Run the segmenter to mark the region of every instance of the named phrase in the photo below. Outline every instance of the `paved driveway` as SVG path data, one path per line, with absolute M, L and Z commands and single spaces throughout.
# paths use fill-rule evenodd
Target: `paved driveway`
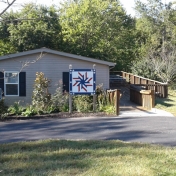
M 152 116 L 128 117 L 122 117 L 118 117 L 100 117 L 76 118 L 54 119 L 32 120 L 18 121 L 14 121 L 0 122 L 0 143 L 16 142 L 21 141 L 26 141 L 51 138 L 54 139 L 67 139 L 80 140 L 78 139 L 89 140 L 91 139 L 96 140 L 107 140 L 116 139 L 130 142 L 132 141 L 145 143 L 149 143 L 160 144 L 168 146 L 176 146 L 176 117 L 166 117 Z

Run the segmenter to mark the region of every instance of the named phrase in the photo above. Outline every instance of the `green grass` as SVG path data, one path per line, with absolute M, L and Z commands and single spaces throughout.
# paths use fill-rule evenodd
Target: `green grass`
M 126 143 L 118 141 L 77 141 L 55 140 L 46 140 L 42 141 L 29 142 L 25 142 L 5 144 L 0 144 L 0 176 L 72 176 L 76 175 L 81 176 L 157 176 L 176 176 L 176 148 L 164 147 L 153 145 L 134 143 Z
M 164 110 L 171 113 L 176 116 L 176 90 L 169 90 L 168 98 L 156 98 L 156 106 L 155 106 L 156 108 Z

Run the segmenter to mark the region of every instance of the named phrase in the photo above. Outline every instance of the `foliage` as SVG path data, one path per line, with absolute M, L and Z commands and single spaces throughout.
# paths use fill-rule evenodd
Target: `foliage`
M 3 55 L 9 54 L 10 53 L 14 53 L 15 51 L 14 47 L 8 42 L 7 42 L 0 40 L 0 56 Z
M 141 45 L 138 49 L 138 59 L 134 61 L 132 68 L 132 72 L 136 74 L 160 81 L 165 82 L 170 82 L 176 74 L 176 54 L 175 50 L 176 46 L 176 30 L 175 17 L 176 13 L 175 8 L 173 3 L 163 4 L 161 0 L 147 0 L 147 3 L 143 3 L 138 0 L 136 2 L 136 10 L 138 13 L 139 18 L 137 19 L 136 28 L 137 32 L 139 36 L 137 42 Z
M 48 8 L 43 6 L 31 3 L 24 5 L 24 6 L 21 11 L 17 12 L 12 11 L 3 15 L 2 14 L 2 19 L 0 23 L 0 39 L 1 39 L 7 44 L 14 47 L 17 52 L 28 50 L 44 47 L 46 47 L 54 49 L 58 49 L 60 44 L 61 44 L 61 27 L 59 23 L 59 17 L 57 12 L 55 8 L 53 7 Z M 9 53 L 11 52 L 10 50 Z
M 21 115 L 23 111 L 24 113 L 25 109 L 24 107 L 20 105 L 20 101 L 16 102 L 13 102 L 15 103 L 8 108 L 8 113 L 12 115 Z
M 37 111 L 35 107 L 31 105 L 30 105 L 26 107 L 25 111 L 20 114 L 23 116 L 29 117 L 37 114 Z
M 105 105 L 101 107 L 100 110 L 101 111 L 106 113 L 107 114 L 114 114 L 115 112 L 115 106 L 111 105 Z
M 0 102 L 0 117 L 1 119 L 4 115 L 4 114 L 8 113 L 7 112 L 8 107 L 5 105 L 4 99 L 1 99 Z
M 34 88 L 32 98 L 32 106 L 34 106 L 39 114 L 45 112 L 50 105 L 51 101 L 50 102 L 51 98 L 51 94 L 48 91 L 49 86 L 51 81 L 48 79 L 44 77 L 44 73 L 40 72 L 39 74 L 37 71 L 36 76 L 36 78 L 34 82 Z
M 96 87 L 96 110 L 102 112 L 106 112 L 108 114 L 112 114 L 116 111 L 115 110 L 114 104 L 109 101 L 109 95 L 103 89 L 103 85 L 101 84 Z M 93 96 L 89 95 L 76 95 L 78 96 L 73 96 L 73 108 L 75 111 L 82 112 L 89 112 L 93 111 Z
M 135 29 L 135 20 L 128 15 L 126 13 L 119 1 L 115 0 L 94 0 L 90 1 L 84 0 L 78 1 L 72 1 L 63 3 L 60 10 L 60 22 L 62 27 L 63 41 L 62 50 L 67 52 L 76 54 L 95 58 L 103 60 L 111 61 L 117 63 L 116 67 L 120 70 L 125 70 L 129 69 L 130 64 L 133 59 L 134 61 L 135 51 L 135 36 L 136 38 Z
M 78 112 L 88 112 L 93 111 L 93 96 L 87 95 L 76 95 L 78 96 L 73 96 L 73 109 Z
M 57 87 L 55 92 L 51 97 L 51 101 L 52 107 L 56 110 L 54 111 L 58 111 L 67 112 L 68 110 L 69 105 L 68 98 L 69 98 L 67 93 L 65 91 L 63 94 L 63 90 L 62 88 L 63 86 L 61 82 L 59 82 L 58 87 Z
M 103 90 L 103 85 L 101 84 L 97 86 L 96 89 L 97 101 L 97 105 L 98 111 L 106 112 L 108 114 L 114 114 L 115 112 L 114 100 L 111 103 L 110 99 L 110 95 L 107 93 L 108 92 Z

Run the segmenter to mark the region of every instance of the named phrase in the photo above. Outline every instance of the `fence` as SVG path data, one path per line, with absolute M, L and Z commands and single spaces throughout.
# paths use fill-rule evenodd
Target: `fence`
M 144 107 L 145 109 L 150 110 L 153 108 L 154 108 L 155 104 L 155 97 L 154 90 L 142 90 L 138 88 L 134 87 L 136 86 L 131 86 L 130 89 L 130 101 L 131 101 Z
M 109 99 L 110 103 L 115 105 L 116 113 L 115 111 L 116 115 L 119 115 L 120 111 L 119 109 L 120 103 L 119 104 L 120 98 L 120 90 L 116 89 L 112 90 L 107 90 L 107 94 L 109 95 Z
M 133 75 L 133 74 L 121 71 L 112 71 L 114 72 L 110 72 L 110 74 L 114 75 L 116 75 L 114 74 L 119 75 L 129 83 L 137 86 L 143 86 L 147 89 L 145 90 L 154 90 L 156 96 L 160 97 L 165 98 L 168 96 L 168 85 L 164 83 L 149 79 L 135 75 Z

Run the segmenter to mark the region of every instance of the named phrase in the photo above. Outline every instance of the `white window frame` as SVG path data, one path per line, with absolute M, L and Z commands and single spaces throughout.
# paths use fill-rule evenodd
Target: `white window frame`
M 19 96 L 19 72 L 17 71 L 5 71 L 4 74 L 4 90 L 5 96 Z M 16 95 L 7 95 L 6 92 L 6 85 L 8 85 L 9 84 L 13 84 L 18 85 L 18 94 Z M 6 73 L 17 73 L 18 75 L 18 82 L 16 83 L 6 83 L 6 78 L 5 80 L 6 76 L 5 78 Z

